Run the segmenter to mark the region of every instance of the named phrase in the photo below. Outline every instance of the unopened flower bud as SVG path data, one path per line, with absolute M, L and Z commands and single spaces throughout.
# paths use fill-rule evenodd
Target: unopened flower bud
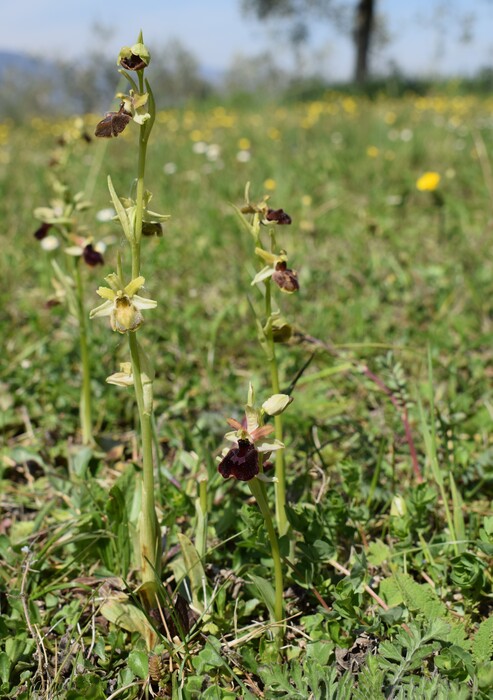
M 275 343 L 286 343 L 291 339 L 293 332 L 292 326 L 287 322 L 283 319 L 275 319 L 272 324 L 272 333 L 273 339 Z
M 262 404 L 263 411 L 271 416 L 273 416 L 281 414 L 293 400 L 293 397 L 286 394 L 274 394 Z
M 150 62 L 150 53 L 146 46 L 142 43 L 138 43 L 130 47 L 124 47 L 122 48 L 118 57 L 118 64 L 122 66 L 125 70 L 136 71 L 142 70 L 148 66 Z

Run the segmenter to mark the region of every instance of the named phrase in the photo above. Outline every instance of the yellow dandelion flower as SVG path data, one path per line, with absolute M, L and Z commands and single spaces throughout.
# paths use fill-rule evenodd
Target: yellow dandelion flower
M 249 139 L 245 137 L 243 137 L 238 140 L 238 148 L 241 150 L 249 150 L 251 147 L 251 143 Z
M 277 184 L 275 180 L 271 178 L 269 178 L 265 180 L 263 184 L 265 189 L 268 191 L 274 191 L 276 188 Z
M 357 110 L 357 105 L 354 99 L 350 97 L 347 97 L 342 100 L 342 106 L 344 111 L 348 114 L 355 114 Z
M 437 189 L 441 179 L 441 177 L 439 173 L 433 171 L 429 171 L 421 175 L 416 182 L 416 188 L 420 191 L 434 191 Z
M 267 134 L 270 139 L 275 141 L 280 139 L 281 137 L 281 133 L 278 128 L 273 127 L 268 129 Z
M 202 140 L 203 139 L 203 135 L 202 131 L 198 129 L 194 129 L 190 134 L 190 136 L 191 140 L 197 142 Z
M 379 149 L 375 146 L 371 146 L 373 145 L 367 147 L 366 152 L 367 156 L 371 158 L 376 158 L 379 154 Z

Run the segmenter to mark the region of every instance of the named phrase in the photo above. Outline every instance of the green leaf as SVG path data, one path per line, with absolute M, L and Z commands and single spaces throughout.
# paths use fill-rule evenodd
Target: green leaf
M 203 611 L 203 605 L 198 595 L 202 590 L 203 583 L 205 580 L 205 573 L 198 553 L 194 545 L 187 536 L 182 533 L 178 533 L 177 537 L 180 544 L 185 565 L 185 570 L 190 582 L 193 604 L 199 611 Z
M 128 666 L 136 676 L 144 680 L 148 677 L 149 671 L 148 655 L 144 651 L 132 650 L 128 657 Z
M 46 464 L 41 456 L 36 452 L 27 448 L 21 447 L 15 447 L 7 453 L 16 463 L 21 464 L 32 461 L 38 464 L 44 468 L 46 468 Z
M 133 244 L 134 234 L 132 224 L 128 217 L 127 213 L 120 200 L 113 186 L 112 181 L 110 176 L 108 176 L 108 186 L 112 201 L 123 229 L 125 236 L 130 244 Z
M 11 637 L 6 640 L 5 645 L 5 651 L 10 661 L 14 664 L 25 654 L 26 650 L 26 640 L 22 635 L 17 638 Z
M 85 446 L 81 446 L 69 453 L 69 457 L 70 471 L 80 477 L 84 477 L 87 471 L 87 468 L 93 455 L 93 450 L 89 447 Z
M 487 661 L 482 664 L 478 669 L 477 673 L 478 679 L 478 684 L 480 688 L 490 692 L 493 687 L 493 661 Z
M 146 642 L 148 650 L 152 650 L 155 646 L 158 640 L 157 634 L 153 627 L 143 612 L 138 608 L 128 602 L 122 595 L 121 599 L 110 599 L 101 606 L 101 613 L 107 620 L 128 631 L 133 632 L 139 632 Z
M 253 573 L 249 573 L 248 576 L 252 582 L 259 596 L 267 607 L 272 618 L 275 619 L 275 593 L 274 588 L 269 581 Z
M 389 561 L 391 554 L 390 547 L 380 539 L 376 539 L 369 544 L 367 556 L 368 562 L 373 565 L 378 567 L 386 561 Z
M 112 560 L 108 563 L 114 571 L 117 571 L 124 578 L 127 576 L 131 558 L 131 540 L 128 521 L 127 508 L 124 496 L 121 489 L 116 484 L 110 490 L 108 499 L 105 510 L 108 517 L 109 530 L 116 536 L 107 540 L 107 554 Z
M 403 604 L 411 611 L 416 613 L 425 620 L 439 620 L 443 626 L 442 631 L 444 640 L 466 648 L 469 644 L 466 640 L 466 634 L 465 627 L 452 616 L 445 605 L 438 597 L 435 591 L 427 584 L 417 584 L 410 575 L 397 573 L 380 583 L 379 592 L 386 602 L 392 607 Z
M 463 589 L 478 589 L 482 587 L 484 583 L 484 571 L 485 565 L 483 561 L 473 554 L 469 552 L 465 552 L 455 557 L 451 561 L 452 568 L 450 576 L 453 583 Z
M 479 663 L 483 663 L 489 661 L 493 656 L 493 616 L 491 616 L 481 623 L 474 637 L 472 645 L 472 653 L 475 660 Z
M 455 645 L 442 649 L 439 654 L 435 656 L 434 661 L 435 666 L 443 672 L 446 677 L 460 680 L 464 680 L 469 676 L 474 676 L 474 666 L 472 657 L 468 652 Z
M 66 700 L 104 700 L 106 696 L 105 691 L 105 686 L 99 677 L 94 674 L 85 674 L 76 677 L 74 683 L 75 689 L 67 691 Z
M 255 237 L 255 232 L 254 234 L 253 228 L 248 222 L 247 220 L 239 208 L 234 205 L 232 205 L 233 208 L 243 228 L 249 233 Z
M 1 651 L 0 654 L 0 678 L 3 684 L 9 681 L 11 665 L 11 662 L 6 652 Z
M 308 642 L 306 649 L 306 657 L 315 660 L 324 667 L 327 664 L 330 656 L 335 646 L 333 642 L 328 640 L 320 640 L 312 643 Z

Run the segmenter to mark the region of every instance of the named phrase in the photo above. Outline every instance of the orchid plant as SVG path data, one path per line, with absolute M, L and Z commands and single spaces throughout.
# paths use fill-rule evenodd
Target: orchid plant
M 218 471 L 225 478 L 232 477 L 240 481 L 247 482 L 263 516 L 270 543 L 274 570 L 274 621 L 278 626 L 277 638 L 280 643 L 282 637 L 283 603 L 283 573 L 279 542 L 269 506 L 266 485 L 270 482 L 277 484 L 277 477 L 269 478 L 264 470 L 268 458 L 272 452 L 280 453 L 284 448 L 284 444 L 272 435 L 276 428 L 271 424 L 265 424 L 265 418 L 280 415 L 292 401 L 291 397 L 284 394 L 275 394 L 265 401 L 260 409 L 255 408 L 254 391 L 250 384 L 243 423 L 230 417 L 227 422 L 234 430 L 225 434 L 225 439 L 233 443 L 233 446 L 225 450 L 218 465 Z
M 259 341 L 266 355 L 270 370 L 271 388 L 274 395 L 280 394 L 280 384 L 276 351 L 276 343 L 288 340 L 291 335 L 291 328 L 288 322 L 282 317 L 279 309 L 274 307 L 273 296 L 273 287 L 285 294 L 293 294 L 299 290 L 298 274 L 288 266 L 288 259 L 286 251 L 278 247 L 275 228 L 291 224 L 291 217 L 282 209 L 272 209 L 268 203 L 269 197 L 265 196 L 259 203 L 251 203 L 249 196 L 249 182 L 245 191 L 245 205 L 240 209 L 236 209 L 243 225 L 253 238 L 255 254 L 260 268 L 250 284 L 261 288 L 263 300 L 263 308 L 260 312 L 252 305 L 256 318 Z M 276 454 L 275 472 L 276 476 L 276 519 L 280 535 L 285 535 L 289 527 L 285 511 L 286 499 L 286 482 L 284 452 L 279 450 Z M 275 437 L 279 442 L 283 442 L 283 429 L 281 411 L 274 416 Z M 269 240 L 265 242 L 265 232 Z
M 130 249 L 131 276 L 124 275 L 122 259 L 118 257 L 117 270 L 106 277 L 107 286 L 98 287 L 97 294 L 105 301 L 90 312 L 90 318 L 109 316 L 111 330 L 127 336 L 130 360 L 121 364 L 120 370 L 107 378 L 108 383 L 124 387 L 133 387 L 140 420 L 143 474 L 141 485 L 141 507 L 138 525 L 139 545 L 139 560 L 136 564 L 140 570 L 141 585 L 138 591 L 148 610 L 157 606 L 156 594 L 160 578 L 160 538 L 154 497 L 155 491 L 152 439 L 153 386 L 154 372 L 151 361 L 138 340 L 138 332 L 144 322 L 146 313 L 156 308 L 158 302 L 136 293 L 144 289 L 145 279 L 141 274 L 141 243 L 144 235 L 162 235 L 162 222 L 170 217 L 148 210 L 151 194 L 144 188 L 147 146 L 155 118 L 155 105 L 151 88 L 143 73 L 150 62 L 150 54 L 140 33 L 136 45 L 122 48 L 118 57 L 120 72 L 131 86 L 128 94 L 119 93 L 120 107 L 117 112 L 108 112 L 96 127 L 96 137 L 115 138 L 133 122 L 139 129 L 137 175 L 132 190 L 136 195 L 132 198 L 118 196 L 109 177 L 108 185 L 112 202 Z M 128 617 L 134 614 L 128 605 Z M 107 607 L 108 618 L 114 613 Z
M 50 255 L 54 275 L 52 282 L 55 292 L 54 303 L 66 302 L 70 315 L 75 319 L 78 330 L 81 371 L 81 386 L 79 408 L 82 444 L 90 446 L 93 442 L 93 421 L 92 417 L 90 344 L 85 301 L 86 275 L 82 272 L 82 267 L 94 268 L 104 264 L 103 254 L 106 248 L 105 241 L 96 241 L 92 235 L 87 235 L 85 227 L 81 221 L 85 211 L 89 209 L 91 204 L 82 191 L 74 194 L 58 175 L 52 174 L 51 184 L 54 195 L 48 206 L 37 207 L 34 211 L 34 216 L 40 223 L 34 234 L 42 249 Z M 57 157 L 53 159 L 53 165 L 60 166 L 65 162 L 67 149 L 70 142 L 64 139 L 57 152 Z M 85 131 L 81 131 L 79 135 L 86 135 Z
M 290 339 L 291 327 L 282 317 L 279 310 L 273 306 L 272 284 L 288 295 L 298 291 L 299 284 L 296 272 L 288 267 L 287 252 L 277 246 L 275 231 L 276 227 L 291 224 L 291 217 L 282 209 L 274 209 L 269 206 L 267 196 L 257 205 L 249 200 L 249 184 L 245 193 L 246 204 L 240 209 L 236 209 L 243 225 L 253 237 L 255 254 L 260 268 L 252 281 L 252 285 L 261 287 L 263 300 L 263 311 L 259 312 L 252 305 L 256 318 L 259 341 L 267 357 L 270 370 L 272 396 L 263 403 L 261 409 L 255 409 L 253 389 L 250 385 L 243 424 L 233 418 L 227 421 L 234 431 L 226 434 L 225 438 L 235 444 L 224 453 L 218 467 L 219 473 L 225 478 L 233 477 L 240 481 L 247 481 L 263 516 L 271 547 L 274 571 L 274 621 L 278 626 L 276 637 L 279 650 L 283 635 L 283 572 L 278 535 L 283 537 L 288 531 L 286 512 L 286 490 L 282 414 L 293 400 L 291 396 L 280 392 L 280 385 L 275 344 Z M 266 485 L 269 481 L 274 483 L 276 511 L 277 531 L 272 518 L 267 495 Z M 275 451 L 275 476 L 271 480 L 265 475 L 266 457 Z M 266 418 L 273 417 L 274 425 L 264 423 Z M 268 244 L 263 239 L 264 230 L 268 231 Z

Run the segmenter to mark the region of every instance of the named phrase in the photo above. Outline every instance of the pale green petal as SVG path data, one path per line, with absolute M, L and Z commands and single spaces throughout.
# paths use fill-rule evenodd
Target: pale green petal
M 90 311 L 89 316 L 91 319 L 97 317 L 103 316 L 107 316 L 111 315 L 112 311 L 113 311 L 114 305 L 113 301 L 108 300 L 99 306 L 95 308 Z
M 144 212 L 143 219 L 150 222 L 161 221 L 165 221 L 171 218 L 171 215 L 167 214 L 162 214 L 146 209 Z
M 138 290 L 145 284 L 145 279 L 142 275 L 130 281 L 131 282 L 124 287 L 124 291 L 129 297 L 133 297 Z
M 106 287 L 99 287 L 96 291 L 96 292 L 99 296 L 112 302 L 114 301 L 115 297 L 116 296 L 114 291 L 113 290 Z
M 280 260 L 280 256 L 274 254 L 263 249 L 259 247 L 256 247 L 255 250 L 256 255 L 260 257 L 267 263 L 273 265 Z
M 150 119 L 150 114 L 151 113 L 147 112 L 142 113 L 136 112 L 133 118 L 134 122 L 140 125 L 142 125 L 147 121 Z
M 150 53 L 146 45 L 140 42 L 135 44 L 131 47 L 131 51 L 134 55 L 138 55 L 147 65 L 149 65 L 150 59 Z
M 148 93 L 145 93 L 141 94 L 133 94 L 132 97 L 133 105 L 135 109 L 136 110 L 137 110 L 147 104 L 148 100 Z
M 106 378 L 106 383 L 112 384 L 114 385 L 126 387 L 133 386 L 134 381 L 133 380 L 133 375 L 122 372 L 118 372 L 111 375 Z
M 256 443 L 255 446 L 258 452 L 270 452 L 285 448 L 283 443 L 277 439 L 270 442 L 267 440 L 265 440 L 260 443 Z
M 250 380 L 249 385 L 247 399 L 247 405 L 251 407 L 254 407 L 255 399 L 255 393 L 253 385 L 251 381 Z
M 82 247 L 78 246 L 71 246 L 67 248 L 65 248 L 65 253 L 72 256 L 80 256 L 84 253 Z
M 34 216 L 41 221 L 45 222 L 49 219 L 57 218 L 55 213 L 53 209 L 49 207 L 38 207 L 34 209 Z
M 123 282 L 120 278 L 116 273 L 111 273 L 105 277 L 105 279 L 110 286 L 115 292 L 123 289 Z
M 251 283 L 252 286 L 272 276 L 274 269 L 272 266 L 266 266 L 260 271 L 256 274 Z
M 258 411 L 250 405 L 245 406 L 245 413 L 247 425 L 247 430 L 249 434 L 253 433 L 259 426 Z
M 278 483 L 278 478 L 274 476 L 275 477 L 269 477 L 264 474 L 264 473 L 260 473 L 255 477 L 259 480 L 265 483 Z
M 132 295 L 132 302 L 135 307 L 140 310 L 143 309 L 154 309 L 157 305 L 157 301 L 148 298 L 144 298 L 137 295 Z

